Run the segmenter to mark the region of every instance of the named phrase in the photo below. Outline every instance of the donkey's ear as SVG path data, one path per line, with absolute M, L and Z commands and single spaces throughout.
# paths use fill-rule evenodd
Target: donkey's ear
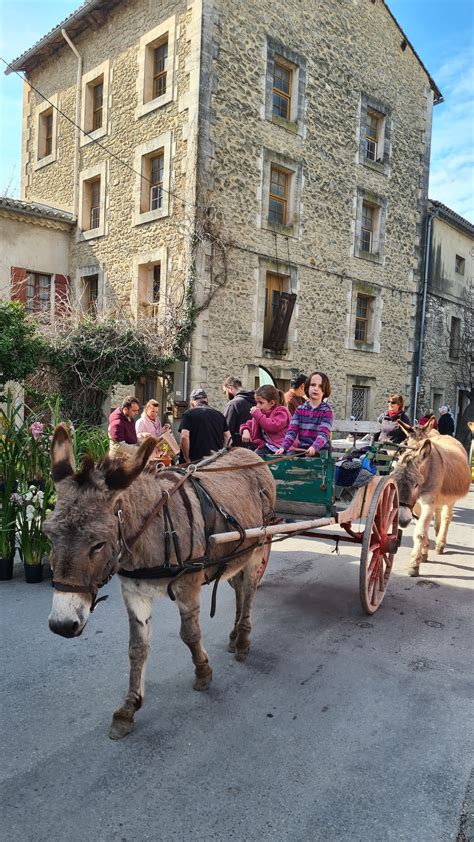
M 60 424 L 55 429 L 52 440 L 51 449 L 52 477 L 56 485 L 66 478 L 74 475 L 75 467 L 72 443 L 68 430 L 64 425 Z
M 424 440 L 421 446 L 418 451 L 418 457 L 423 461 L 430 457 L 432 450 L 432 442 L 429 438 Z
M 149 436 L 142 443 L 133 457 L 125 460 L 117 466 L 113 464 L 105 467 L 104 476 L 105 483 L 109 489 L 115 491 L 127 488 L 140 474 L 143 470 L 158 442 L 157 438 Z
M 408 435 L 413 432 L 414 428 L 414 427 L 398 419 L 397 423 L 400 428 Z
M 436 423 L 436 418 L 433 416 L 432 416 L 425 426 L 426 431 L 429 432 L 433 429 Z

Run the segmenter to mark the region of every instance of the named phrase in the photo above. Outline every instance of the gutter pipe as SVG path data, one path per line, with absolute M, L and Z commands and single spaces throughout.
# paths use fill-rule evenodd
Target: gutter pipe
M 81 89 L 83 60 L 81 56 L 65 30 L 61 29 L 62 36 L 77 58 L 76 102 L 75 119 L 75 142 L 73 166 L 73 220 L 77 222 L 78 216 L 79 188 L 79 175 L 78 171 L 79 163 L 80 130 L 81 108 Z
M 433 215 L 428 209 L 428 217 L 425 244 L 425 255 L 423 284 L 421 314 L 420 331 L 415 387 L 415 391 L 413 403 L 413 421 L 417 414 L 418 396 L 421 380 L 423 356 L 426 312 L 426 306 L 430 261 L 430 251 L 433 219 L 439 215 L 436 211 Z

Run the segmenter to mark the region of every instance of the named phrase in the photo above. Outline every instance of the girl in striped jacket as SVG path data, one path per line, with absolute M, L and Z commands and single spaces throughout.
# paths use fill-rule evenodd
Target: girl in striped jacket
M 287 432 L 280 448 L 275 455 L 281 455 L 293 446 L 305 449 L 305 455 L 314 456 L 322 449 L 328 446 L 333 422 L 333 410 L 327 399 L 330 395 L 330 384 L 327 375 L 321 372 L 313 372 L 305 381 L 305 390 L 308 400 L 296 409 Z

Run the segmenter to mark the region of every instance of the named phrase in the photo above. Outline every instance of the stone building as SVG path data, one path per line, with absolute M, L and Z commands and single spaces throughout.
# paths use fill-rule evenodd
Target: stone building
M 474 257 L 474 226 L 440 202 L 429 201 L 426 231 L 427 255 L 424 274 L 426 288 L 424 314 L 421 324 L 420 347 L 418 358 L 418 381 L 419 391 L 417 397 L 418 414 L 431 407 L 437 415 L 440 405 L 449 405 L 457 422 L 464 415 L 470 403 L 474 381 L 473 359 L 474 339 L 474 296 L 473 279 Z
M 172 301 L 189 301 L 190 289 L 201 307 L 185 363 L 175 365 L 169 379 L 175 399 L 186 398 L 190 386 L 203 384 L 216 405 L 222 404 L 221 382 L 227 374 L 240 374 L 249 389 L 269 375 L 284 388 L 294 372 L 319 368 L 330 374 L 336 415 L 374 418 L 384 406 L 388 390 L 411 394 L 416 303 L 420 290 L 420 235 L 426 209 L 432 106 L 441 100 L 440 92 L 383 0 L 298 1 L 264 0 L 257 4 L 236 0 L 90 0 L 11 65 L 25 73 L 33 88 L 25 84 L 22 177 L 22 198 L 50 203 L 72 213 L 77 224 L 70 255 L 70 272 L 76 296 L 81 299 L 93 284 L 99 306 L 116 305 L 133 316 L 164 314 Z M 151 376 L 143 388 L 147 397 L 159 387 Z

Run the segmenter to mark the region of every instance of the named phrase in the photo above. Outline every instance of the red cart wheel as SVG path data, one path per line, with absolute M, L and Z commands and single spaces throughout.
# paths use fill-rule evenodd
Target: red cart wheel
M 271 550 L 271 540 L 264 542 L 262 549 L 262 555 L 260 563 L 257 569 L 257 585 L 259 584 L 264 574 L 268 564 Z
M 379 481 L 370 504 L 367 516 L 362 544 L 360 568 L 360 596 L 362 607 L 368 615 L 374 614 L 382 602 L 385 595 L 392 568 L 394 557 L 398 549 L 398 512 L 399 506 L 398 489 L 393 477 L 389 476 Z

